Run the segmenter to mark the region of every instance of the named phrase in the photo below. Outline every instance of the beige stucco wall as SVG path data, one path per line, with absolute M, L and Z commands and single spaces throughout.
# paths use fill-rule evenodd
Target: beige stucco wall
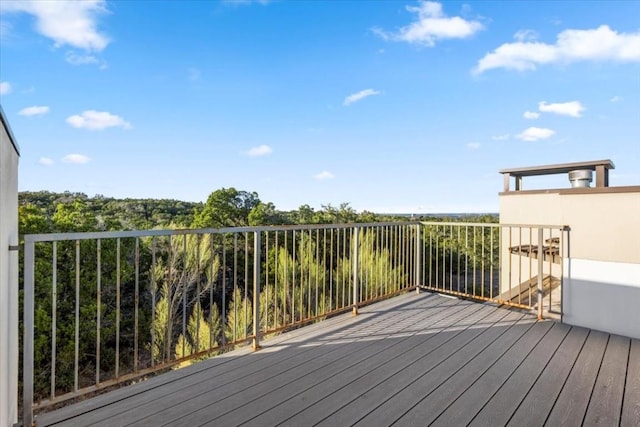
M 17 421 L 17 387 L 18 365 L 18 252 L 8 247 L 18 245 L 18 211 L 17 207 L 18 177 L 18 155 L 3 121 L 0 121 L 0 427 L 10 426 Z
M 511 194 L 500 194 L 500 223 L 537 224 L 566 225 L 570 226 L 570 257 L 598 261 L 640 263 L 640 190 L 640 186 L 618 192 L 603 192 L 595 191 L 590 194 L 583 191 L 574 193 L 569 190 L 559 192 L 539 193 L 515 192 Z
M 558 190 L 504 193 L 500 195 L 500 223 L 566 225 L 570 227 L 568 235 L 569 246 L 563 250 L 563 267 L 561 273 L 551 272 L 555 276 L 562 276 L 563 321 L 569 324 L 587 327 L 640 339 L 638 300 L 640 293 L 640 186 L 629 187 Z M 503 246 L 502 255 L 508 257 L 508 248 Z

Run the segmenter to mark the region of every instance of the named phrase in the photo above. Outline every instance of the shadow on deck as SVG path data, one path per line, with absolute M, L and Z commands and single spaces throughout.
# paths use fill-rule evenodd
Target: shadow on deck
M 416 295 L 411 293 L 363 308 L 359 316 L 343 315 L 265 341 L 263 349 L 257 352 L 244 348 L 39 416 L 37 425 L 189 425 L 391 425 L 524 425 L 594 424 L 640 426 L 640 341 L 549 321 L 537 321 L 533 314 L 427 293 Z

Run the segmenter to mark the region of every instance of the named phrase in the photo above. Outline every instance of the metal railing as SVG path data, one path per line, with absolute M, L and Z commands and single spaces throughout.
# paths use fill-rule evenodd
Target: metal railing
M 562 315 L 561 297 L 563 270 L 562 258 L 568 256 L 568 226 L 471 223 L 453 223 L 423 222 L 421 240 L 423 248 L 420 262 L 422 269 L 419 281 L 423 288 L 430 290 L 518 307 L 537 310 L 539 319 L 543 317 L 543 312 Z
M 350 310 L 357 314 L 358 306 L 416 288 L 418 275 L 419 224 L 415 222 L 395 223 L 229 228 L 225 229 L 169 230 L 45 234 L 24 236 L 23 425 L 32 425 L 34 409 L 38 409 L 229 349 L 238 344 L 251 342 L 258 349 L 262 337 Z
M 35 410 L 220 352 L 239 344 L 251 343 L 257 349 L 263 337 L 351 310 L 356 314 L 359 306 L 417 288 L 538 310 L 542 317 L 544 293 L 547 311 L 561 311 L 561 299 L 556 295 L 562 284 L 562 257 L 566 255 L 567 228 L 548 226 L 421 222 L 260 227 L 189 230 L 163 230 L 26 235 L 24 248 L 23 425 L 31 425 Z

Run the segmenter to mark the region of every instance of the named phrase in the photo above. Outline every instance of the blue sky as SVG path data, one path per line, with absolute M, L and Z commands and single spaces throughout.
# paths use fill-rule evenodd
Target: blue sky
M 496 212 L 503 179 L 498 169 L 610 158 L 615 162 L 611 185 L 640 185 L 640 1 L 573 2 L 259 1 L 1 1 L 0 6 L 0 101 L 21 149 L 19 190 L 77 191 L 116 197 L 146 197 L 204 201 L 210 192 L 225 186 L 255 192 L 284 211 L 306 204 L 316 207 L 347 202 L 357 210 L 384 212 Z M 524 182 L 531 187 L 568 187 L 566 176 Z

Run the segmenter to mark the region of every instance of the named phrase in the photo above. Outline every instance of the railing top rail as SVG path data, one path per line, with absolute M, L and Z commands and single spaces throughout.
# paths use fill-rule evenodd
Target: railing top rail
M 520 224 L 498 223 L 481 223 L 459 222 L 447 222 L 427 221 L 419 222 L 423 225 L 442 226 L 466 226 L 479 227 L 510 228 L 537 228 L 567 230 L 570 228 L 568 225 L 560 225 L 538 224 Z
M 258 226 L 192 229 L 163 229 L 141 230 L 115 231 L 91 232 L 81 232 L 30 234 L 24 236 L 25 242 L 43 242 L 100 239 L 126 238 L 145 237 L 197 234 L 228 234 L 250 232 L 267 232 L 297 230 L 334 229 L 343 229 L 357 227 L 375 227 L 416 225 L 421 223 L 418 221 L 406 221 L 404 222 L 349 223 L 339 224 L 302 224 L 270 226 Z

